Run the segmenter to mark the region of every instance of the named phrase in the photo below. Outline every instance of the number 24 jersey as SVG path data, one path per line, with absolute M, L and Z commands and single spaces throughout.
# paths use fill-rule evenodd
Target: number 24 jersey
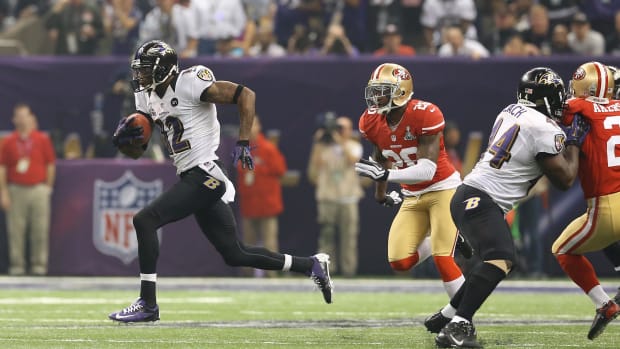
M 552 120 L 534 109 L 518 104 L 511 104 L 502 110 L 497 116 L 489 138 L 489 145 L 472 171 L 463 180 L 464 184 L 477 188 L 485 192 L 506 212 L 510 210 L 516 202 L 527 196 L 528 192 L 543 174 L 536 159 L 539 154 L 548 154 L 555 155 L 561 153 L 564 148 L 565 135 L 561 128 Z

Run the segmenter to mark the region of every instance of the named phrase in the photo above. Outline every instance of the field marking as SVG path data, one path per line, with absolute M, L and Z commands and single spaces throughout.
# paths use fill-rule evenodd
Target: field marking
M 75 304 L 89 305 L 127 303 L 130 301 L 122 301 L 117 298 L 104 298 L 100 297 L 96 298 L 78 298 L 56 297 L 20 297 L 18 298 L 12 297 L 10 298 L 0 298 L 0 304 L 13 305 L 77 305 Z M 176 298 L 159 297 L 159 303 L 180 304 L 189 303 L 212 304 L 217 304 L 232 303 L 234 298 L 228 297 L 180 297 Z

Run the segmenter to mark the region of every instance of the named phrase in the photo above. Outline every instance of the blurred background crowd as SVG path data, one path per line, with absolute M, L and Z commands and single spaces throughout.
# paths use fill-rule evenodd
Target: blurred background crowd
M 35 55 L 130 55 L 139 43 L 156 38 L 169 42 L 184 58 L 207 55 L 226 57 L 313 55 L 424 55 L 485 57 L 490 55 L 527 56 L 564 54 L 603 55 L 620 53 L 620 1 L 604 0 L 283 0 L 0 0 L 0 54 Z

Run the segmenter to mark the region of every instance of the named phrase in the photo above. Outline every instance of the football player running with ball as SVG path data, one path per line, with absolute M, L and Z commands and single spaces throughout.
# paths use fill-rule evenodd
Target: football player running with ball
M 374 153 L 371 160 L 361 159 L 355 166 L 358 174 L 376 180 L 375 199 L 387 207 L 403 202 L 391 225 L 388 237 L 388 260 L 392 269 L 399 271 L 406 271 L 417 265 L 431 255 L 443 281 L 446 292 L 451 298 L 465 281 L 462 272 L 454 260 L 454 250 L 457 245 L 465 257 L 471 257 L 472 251 L 468 242 L 459 238 L 457 229 L 449 218 L 449 203 L 455 189 L 461 182 L 460 174 L 449 161 L 443 142 L 444 117 L 439 107 L 429 102 L 412 98 L 413 92 L 413 78 L 407 69 L 397 64 L 387 63 L 380 65 L 373 71 L 365 91 L 365 97 L 368 107 L 359 120 L 359 128 L 363 136 L 374 145 Z M 396 191 L 386 195 L 388 181 L 401 184 L 403 201 Z
M 179 181 L 136 214 L 133 221 L 137 237 L 141 285 L 139 298 L 127 308 L 110 314 L 108 318 L 121 322 L 145 322 L 159 320 L 159 308 L 156 301 L 156 265 L 159 253 L 157 229 L 169 223 L 193 215 L 206 238 L 212 243 L 228 265 L 250 267 L 267 270 L 291 271 L 307 275 L 318 285 L 326 302 L 332 303 L 332 284 L 329 273 L 329 256 L 321 253 L 308 257 L 300 257 L 274 252 L 258 247 L 247 246 L 238 240 L 234 215 L 229 203 L 233 201 L 235 193 L 233 185 L 222 169 L 216 154 L 220 139 L 220 125 L 217 118 L 216 104 L 238 104 L 240 119 L 239 139 L 233 152 L 233 163 L 240 161 L 243 167 L 254 168 L 248 140 L 255 113 L 255 93 L 242 85 L 227 81 L 216 81 L 212 71 L 205 66 L 197 65 L 179 72 L 177 54 L 174 49 L 162 41 L 154 40 L 140 45 L 130 65 L 134 75 L 133 87 L 135 91 L 136 111 L 150 118 L 160 129 L 179 176 Z M 121 149 L 128 149 L 127 144 L 136 144 L 141 137 L 140 127 L 122 120 L 113 137 L 114 144 Z
M 501 281 L 507 276 L 515 262 L 515 248 L 511 232 L 504 218 L 505 213 L 512 209 L 514 204 L 525 197 L 540 177 L 546 175 L 553 185 L 563 190 L 570 188 L 577 175 L 579 147 L 588 131 L 588 125 L 581 117 L 575 117 L 570 125 L 563 129 L 555 122 L 561 118 L 565 96 L 563 80 L 550 68 L 539 67 L 529 70 L 522 76 L 518 86 L 518 99 L 516 103 L 506 106 L 497 116 L 490 135 L 488 147 L 470 174 L 466 176 L 451 201 L 451 213 L 456 226 L 474 245 L 482 261 L 473 267 L 465 282 L 452 298 L 448 307 L 457 311 L 447 315 L 442 311 L 431 316 L 425 325 L 430 332 L 439 332 L 435 339 L 438 347 L 475 348 L 480 347 L 472 320 L 476 312 Z
M 581 185 L 587 204 L 586 213 L 571 222 L 553 244 L 552 251 L 563 270 L 588 296 L 596 307 L 596 314 L 586 338 L 593 340 L 603 332 L 608 323 L 620 315 L 620 307 L 605 291 L 600 284 L 592 265 L 584 254 L 601 250 L 607 247 L 607 257 L 617 266 L 620 256 L 608 252 L 611 247 L 617 249 L 617 243 L 620 239 L 620 160 L 617 152 L 620 136 L 620 100 L 613 99 L 614 83 L 613 72 L 606 66 L 598 62 L 589 62 L 581 65 L 573 74 L 570 84 L 571 99 L 567 101 L 563 122 L 567 124 L 572 122 L 573 118 L 582 117 L 590 123 L 591 129 L 583 143 L 579 160 L 579 174 Z

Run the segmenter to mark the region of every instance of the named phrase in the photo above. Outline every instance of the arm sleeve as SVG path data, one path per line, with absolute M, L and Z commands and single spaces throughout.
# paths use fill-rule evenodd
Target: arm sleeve
M 563 131 L 555 126 L 551 127 L 550 123 L 544 126 L 549 126 L 544 129 L 538 130 L 532 134 L 532 139 L 536 140 L 534 141 L 534 154 L 537 155 L 541 153 L 547 154 L 554 155 L 558 154 L 562 152 L 564 148 L 564 142 L 566 137 Z
M 404 184 L 415 184 L 421 182 L 430 181 L 434 177 L 437 167 L 436 163 L 428 159 L 423 158 L 418 160 L 416 165 L 401 169 L 395 169 L 389 170 L 387 181 Z
M 201 103 L 200 98 L 203 92 L 213 84 L 216 80 L 212 71 L 208 68 L 201 65 L 197 65 L 181 72 L 177 85 L 178 93 L 184 96 L 193 102 Z
M 421 127 L 420 134 L 423 135 L 432 135 L 437 134 L 443 131 L 445 127 L 445 122 L 443 114 L 441 110 L 435 105 L 430 103 L 425 106 L 423 111 L 424 115 L 424 120 Z

